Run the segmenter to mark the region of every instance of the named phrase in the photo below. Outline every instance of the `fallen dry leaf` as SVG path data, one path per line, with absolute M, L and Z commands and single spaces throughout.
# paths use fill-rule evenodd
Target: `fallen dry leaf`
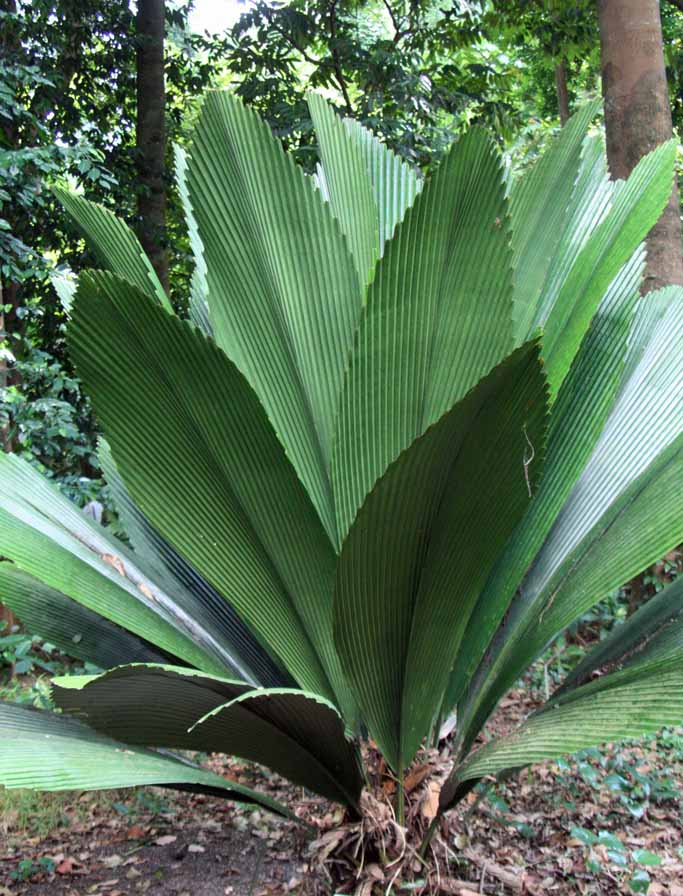
M 177 836 L 173 835 L 165 835 L 158 838 L 154 841 L 156 845 L 160 846 L 164 846 L 173 843 L 177 840 Z
M 74 869 L 74 863 L 73 859 L 69 858 L 64 858 L 55 868 L 56 873 L 62 875 L 72 874 Z
M 435 781 L 431 781 L 427 786 L 426 793 L 422 803 L 421 810 L 423 817 L 430 822 L 436 817 L 439 806 L 440 784 Z
M 142 839 L 145 835 L 146 831 L 142 826 L 138 825 L 132 825 L 128 830 L 126 834 L 126 838 L 130 840 L 138 839 Z
M 428 763 L 416 767 L 409 772 L 405 777 L 404 786 L 405 792 L 409 793 L 427 777 L 432 770 L 432 766 Z

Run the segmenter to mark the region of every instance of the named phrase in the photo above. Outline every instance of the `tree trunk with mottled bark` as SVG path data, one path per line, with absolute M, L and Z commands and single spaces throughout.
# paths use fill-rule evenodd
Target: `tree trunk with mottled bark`
M 164 171 L 165 153 L 165 97 L 164 64 L 165 8 L 164 0 L 139 0 L 136 19 L 137 61 L 137 114 L 136 145 L 138 184 L 138 232 L 142 245 L 164 287 L 168 293 L 168 259 L 166 243 L 166 183 Z
M 641 157 L 672 136 L 672 121 L 664 58 L 660 12 L 658 0 L 598 0 L 601 48 L 601 62 L 608 163 L 613 178 L 626 178 Z M 671 198 L 660 220 L 647 238 L 647 264 L 643 293 L 671 283 L 683 284 L 683 253 L 681 245 L 681 224 L 677 184 L 674 183 Z

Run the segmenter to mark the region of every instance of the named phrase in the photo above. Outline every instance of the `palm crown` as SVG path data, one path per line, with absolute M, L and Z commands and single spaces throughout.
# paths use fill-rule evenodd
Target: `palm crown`
M 600 138 L 586 134 L 597 107 L 584 107 L 534 166 L 509 184 L 495 146 L 483 131 L 473 130 L 456 142 L 433 177 L 426 181 L 357 123 L 341 120 L 318 95 L 309 99 L 322 159 L 315 178 L 300 171 L 256 115 L 228 93 L 208 94 L 187 153 L 178 153 L 178 177 L 196 262 L 188 322 L 175 314 L 132 232 L 110 213 L 72 194 L 59 194 L 107 270 L 82 274 L 75 292 L 60 283 L 69 315 L 69 348 L 106 434 L 100 455 L 133 550 L 81 513 L 29 466 L 10 455 L 0 460 L 0 596 L 33 631 L 108 672 L 56 680 L 53 693 L 60 715 L 0 703 L 0 784 L 51 790 L 159 783 L 207 790 L 289 811 L 267 797 L 155 748 L 229 752 L 264 764 L 318 793 L 357 809 L 364 778 L 359 742 L 371 737 L 399 779 L 443 719 L 457 708 L 453 771 L 441 791 L 441 811 L 448 809 L 480 778 L 607 740 L 640 734 L 683 719 L 681 586 L 674 583 L 585 659 L 556 694 L 513 735 L 470 749 L 497 702 L 555 635 L 613 589 L 683 540 L 679 485 L 683 464 L 683 292 L 675 286 L 639 299 L 646 236 L 670 195 L 675 145 L 666 143 L 641 161 L 625 184 L 608 180 Z

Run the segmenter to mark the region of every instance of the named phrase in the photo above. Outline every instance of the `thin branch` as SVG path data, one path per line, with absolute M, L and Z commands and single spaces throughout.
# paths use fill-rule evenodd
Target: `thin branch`
M 399 22 L 389 1 L 390 0 L 383 0 L 384 5 L 388 12 L 394 31 L 393 43 L 397 44 L 401 38 L 403 36 L 409 32 L 402 30 Z
M 273 20 L 273 16 L 269 14 L 268 19 L 270 24 L 301 56 L 304 60 L 314 65 L 319 65 L 320 60 L 311 56 L 301 47 L 297 44 L 293 37 L 289 34 Z
M 338 50 L 336 46 L 337 28 L 336 12 L 337 0 L 332 0 L 330 7 L 330 24 L 331 52 L 336 78 L 342 93 L 348 114 L 353 116 L 353 109 L 344 77 Z

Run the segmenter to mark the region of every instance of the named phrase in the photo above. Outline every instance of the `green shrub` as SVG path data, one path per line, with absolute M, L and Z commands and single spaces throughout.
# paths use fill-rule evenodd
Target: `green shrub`
M 55 681 L 56 716 L 6 704 L 0 707 L 0 783 L 49 790 L 176 784 L 290 811 L 266 797 L 155 748 L 226 752 L 254 760 L 357 813 L 369 775 L 360 744 L 374 742 L 397 780 L 397 818 L 402 822 L 404 773 L 457 707 L 452 769 L 440 791 L 439 812 L 452 808 L 480 779 L 607 741 L 653 732 L 683 719 L 681 583 L 677 581 L 611 634 L 517 731 L 472 748 L 496 704 L 555 636 L 613 590 L 683 540 L 679 482 L 683 466 L 683 290 L 674 286 L 640 300 L 645 238 L 670 195 L 675 146 L 667 143 L 643 159 L 625 184 L 608 181 L 600 139 L 586 135 L 596 106 L 582 109 L 538 162 L 508 186 L 494 142 L 480 129 L 463 136 L 427 182 L 357 124 L 341 120 L 318 96 L 310 98 L 323 163 L 314 180 L 298 169 L 259 119 L 227 93 L 208 94 L 187 156 L 179 156 L 179 178 L 196 259 L 189 323 L 175 315 L 132 233 L 109 213 L 73 195 L 60 194 L 108 271 L 83 273 L 70 304 L 69 350 L 106 435 L 100 458 L 134 551 L 87 518 L 18 458 L 3 457 L 0 538 L 0 596 L 33 631 L 108 672 Z

